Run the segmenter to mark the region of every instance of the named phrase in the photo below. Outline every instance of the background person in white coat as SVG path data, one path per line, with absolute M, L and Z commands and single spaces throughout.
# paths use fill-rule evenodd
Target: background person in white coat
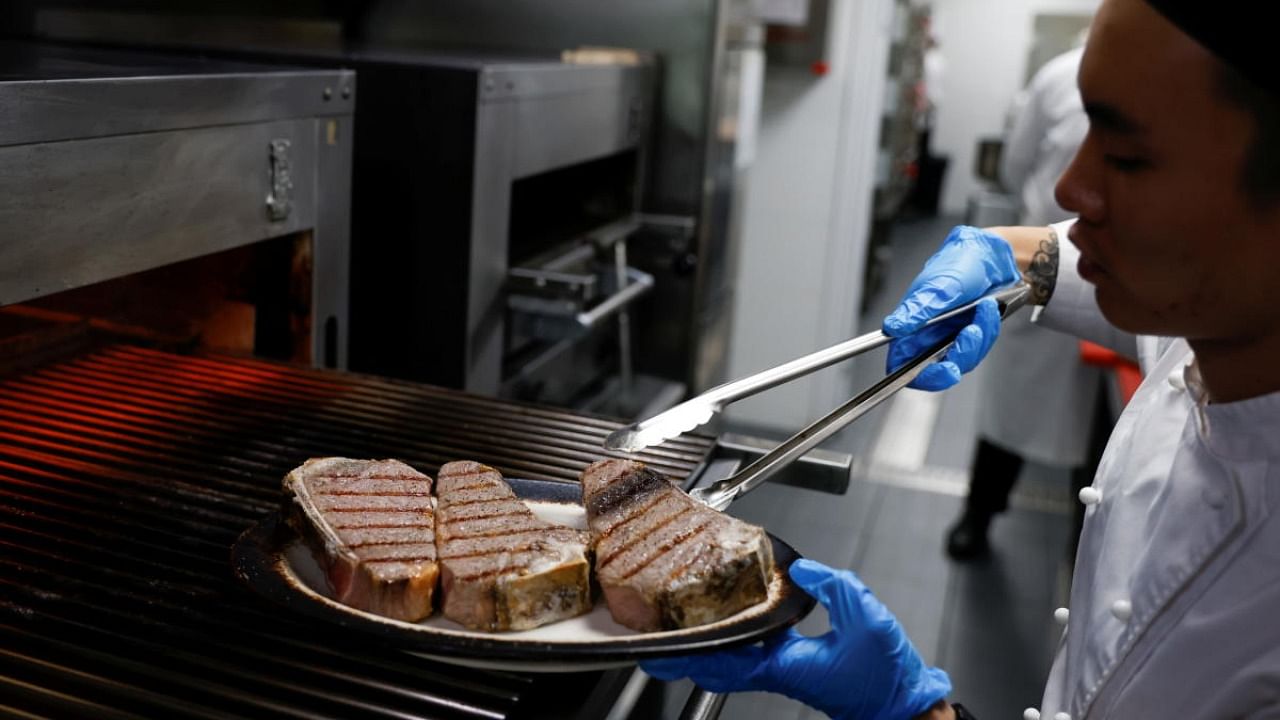
M 1025 312 L 1006 320 L 1001 330 L 1001 338 L 986 360 L 978 416 L 978 436 L 970 471 L 969 493 L 961 516 L 947 534 L 946 552 L 955 559 L 973 558 L 988 552 L 988 528 L 994 516 L 1004 511 L 1025 460 L 1073 471 L 1073 487 L 1085 486 L 1091 479 L 1089 454 L 1102 378 L 1099 369 L 1081 362 L 1077 338 L 1036 327 Z M 1054 188 L 1086 135 L 1088 122 L 1075 80 L 1084 51 L 1082 45 L 1050 59 L 1037 71 L 1018 99 L 1001 157 L 1000 178 L 1004 186 L 1020 194 L 1020 225 L 1042 227 L 1071 217 L 1054 199 Z
M 1022 716 L 1029 720 L 1111 718 L 1280 718 L 1280 383 L 1280 66 L 1274 60 L 1270 3 L 1169 0 L 1105 0 L 1096 15 L 1078 79 L 1090 123 L 1088 136 L 1058 186 L 1057 197 L 1079 219 L 1051 228 L 956 229 L 930 260 L 884 328 L 897 338 L 889 355 L 901 362 L 948 334 L 922 323 L 1025 273 L 1040 286 L 1041 321 L 1115 349 L 1136 350 L 1146 375 L 1115 427 L 1094 481 L 1079 497 L 1088 507 L 1077 557 L 1065 630 L 1041 701 Z M 967 711 L 945 699 L 952 689 L 943 671 L 927 667 L 892 615 L 851 572 L 800 559 L 789 570 L 798 585 L 827 606 L 833 630 L 813 639 L 788 631 L 757 646 L 643 664 L 664 680 L 685 675 L 714 691 L 765 690 L 786 693 L 841 719 L 967 718 Z M 955 382 L 979 361 L 1001 328 L 993 300 L 981 302 L 941 362 L 928 366 L 918 378 L 939 388 Z

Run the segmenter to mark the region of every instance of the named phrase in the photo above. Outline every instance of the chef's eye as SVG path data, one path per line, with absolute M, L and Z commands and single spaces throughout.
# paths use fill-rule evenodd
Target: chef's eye
M 1146 168 L 1148 164 L 1147 160 L 1141 156 L 1108 154 L 1104 157 L 1108 165 L 1121 172 L 1134 172 Z

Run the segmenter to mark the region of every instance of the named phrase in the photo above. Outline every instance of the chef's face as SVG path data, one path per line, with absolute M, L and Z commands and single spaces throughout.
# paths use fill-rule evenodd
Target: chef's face
M 1090 130 L 1075 159 L 1057 186 L 1058 203 L 1080 216 L 1069 237 L 1081 250 L 1080 274 L 1095 285 L 1097 301 L 1105 317 L 1119 328 L 1137 333 L 1186 337 L 1193 340 L 1237 342 L 1280 332 L 1280 278 L 1275 270 L 1280 243 L 1280 208 L 1252 204 L 1241 183 L 1242 166 L 1255 129 L 1252 116 L 1225 98 L 1220 86 L 1218 61 L 1141 0 L 1105 0 L 1095 19 L 1079 75 L 1080 90 L 1090 119 Z

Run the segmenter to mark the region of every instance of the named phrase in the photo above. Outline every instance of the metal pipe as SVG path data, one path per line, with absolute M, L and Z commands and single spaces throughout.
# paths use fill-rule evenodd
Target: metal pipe
M 727 697 L 726 695 L 710 692 L 699 687 L 695 687 L 681 713 L 680 720 L 716 720 L 720 715 Z
M 608 298 L 600 303 L 590 310 L 578 313 L 575 319 L 582 328 L 589 329 L 593 327 L 606 317 L 622 309 L 645 293 L 652 289 L 654 282 L 653 276 L 633 268 L 628 268 L 626 272 L 628 283 Z

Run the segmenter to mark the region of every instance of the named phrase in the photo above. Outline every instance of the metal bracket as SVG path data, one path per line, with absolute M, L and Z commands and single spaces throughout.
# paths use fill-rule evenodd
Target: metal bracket
M 269 143 L 269 176 L 271 188 L 266 200 L 268 216 L 271 221 L 281 221 L 287 219 L 291 210 L 291 203 L 290 194 L 293 187 L 288 156 L 291 141 L 287 139 L 275 139 Z
M 770 481 L 786 485 L 838 495 L 848 492 L 855 460 L 851 454 L 814 447 L 788 466 L 773 476 Z M 734 458 L 744 465 L 757 460 L 775 447 L 777 441 L 735 433 L 723 433 L 717 439 L 713 457 L 719 458 Z

